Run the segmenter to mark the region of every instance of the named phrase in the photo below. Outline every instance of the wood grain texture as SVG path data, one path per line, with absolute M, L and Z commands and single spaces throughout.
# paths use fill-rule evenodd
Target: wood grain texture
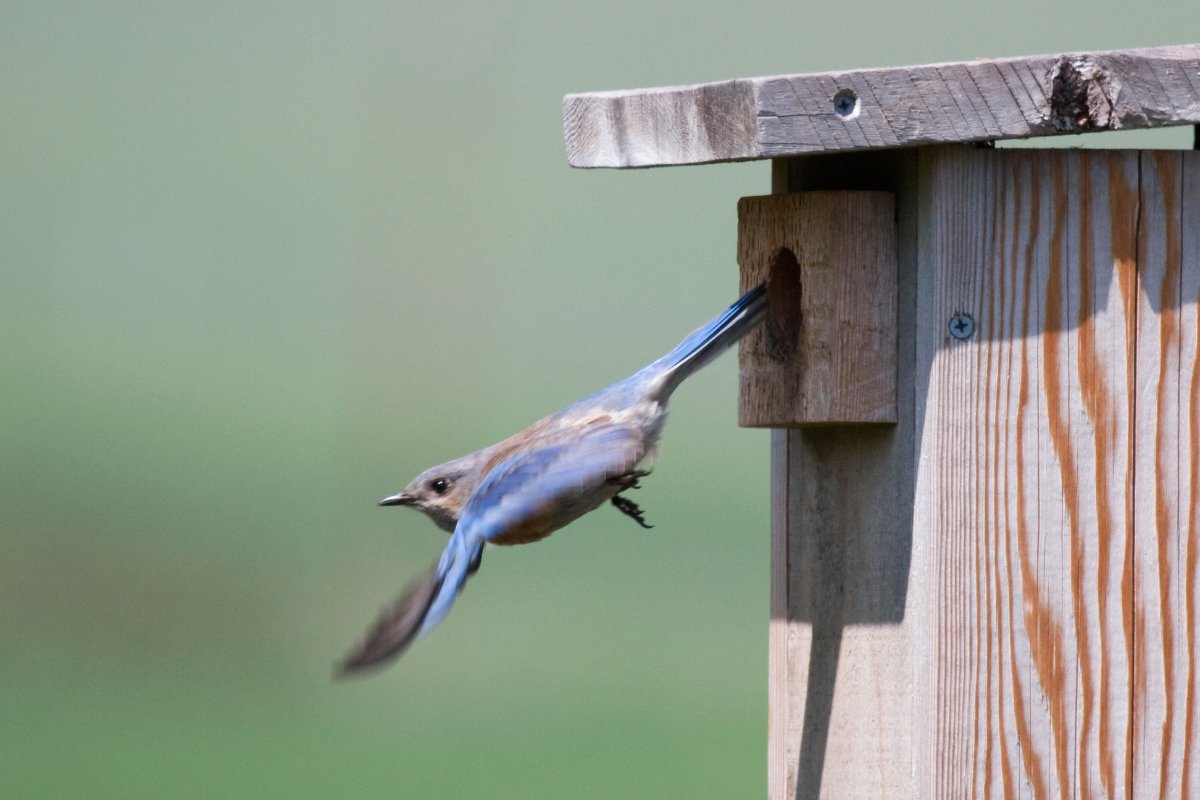
M 781 429 L 772 432 L 772 562 L 770 650 L 771 709 L 768 741 L 769 795 L 774 800 L 826 797 L 917 798 L 913 763 L 921 739 L 901 734 L 929 703 L 912 685 L 922 626 L 901 622 L 915 618 L 909 589 L 914 469 L 913 355 L 915 276 L 915 202 L 900 194 L 898 223 L 889 215 L 880 223 L 896 229 L 899 341 L 895 356 L 899 424 Z M 828 172 L 856 191 L 890 193 L 898 186 L 914 184 L 915 153 L 894 153 L 856 169 L 832 164 Z M 772 174 L 777 193 L 829 187 L 824 167 L 807 160 L 804 168 L 778 161 Z
M 925 144 L 1008 139 L 1089 131 L 1146 128 L 1200 123 L 1200 43 L 1168 47 L 999 59 L 895 68 L 741 79 L 700 85 L 566 95 L 563 102 L 565 144 L 568 162 L 574 167 L 641 167 L 769 158 Z M 834 107 L 838 95 L 850 98 L 852 109 Z
M 795 733 L 794 714 L 804 701 L 800 696 L 803 687 L 791 668 L 794 661 L 790 646 L 792 625 L 788 611 L 789 578 L 791 571 L 788 556 L 788 534 L 791 529 L 788 498 L 791 481 L 788 429 L 780 429 L 771 431 L 771 545 L 769 652 L 768 675 L 769 706 L 768 729 L 768 797 L 775 800 L 791 797 L 788 786 L 795 787 L 793 765 L 797 763 L 799 738 Z
M 789 432 L 785 428 L 771 431 L 770 590 L 770 615 L 768 649 L 768 799 L 777 800 L 794 796 L 788 789 L 795 786 L 791 766 L 797 762 L 791 748 L 798 744 L 793 717 L 802 700 L 796 696 L 802 685 L 794 674 L 790 644 L 793 625 L 789 611 L 790 578 L 792 570 L 788 554 L 789 538 L 793 529 L 790 518 L 789 499 L 793 478 L 790 471 Z M 788 162 L 784 160 L 772 161 L 772 194 L 785 195 L 789 190 Z M 739 343 L 739 370 L 741 356 Z
M 897 426 L 799 429 L 773 434 L 770 796 L 776 800 L 805 797 L 1200 798 L 1200 178 L 1200 152 L 998 150 L 944 147 L 893 155 L 915 166 L 890 186 L 897 197 L 899 273 Z M 959 312 L 972 314 L 977 328 L 965 341 L 951 336 L 946 323 Z M 795 180 L 796 170 L 775 169 L 776 179 L 791 189 L 829 187 L 826 179 Z
M 930 566 L 936 579 L 927 604 L 937 632 L 930 686 L 936 705 L 928 727 L 936 742 L 929 768 L 931 796 L 1126 797 L 1131 778 L 1129 698 L 1132 665 L 1133 426 L 1138 153 L 939 150 L 922 161 L 923 234 L 928 230 L 929 252 L 921 274 L 928 279 L 930 319 L 941 320 L 963 310 L 977 317 L 977 335 L 968 341 L 954 340 L 942 325 L 922 330 L 918 360 L 929 370 L 916 520 L 930 530 Z
M 929 250 L 921 268 L 933 320 L 970 309 L 980 323 L 975 338 L 962 343 L 931 326 L 921 333 L 918 362 L 929 369 L 916 520 L 931 531 L 930 566 L 936 582 L 927 604 L 936 632 L 930 690 L 937 702 L 928 729 L 935 742 L 928 796 L 1196 797 L 1195 667 L 1196 663 L 1195 576 L 1187 577 L 1196 539 L 1190 424 L 1196 412 L 1197 249 L 1184 258 L 1182 153 L 938 150 L 922 158 L 923 236 L 928 232 Z
M 1200 795 L 1200 757 L 1196 714 L 1198 653 L 1197 644 L 1197 471 L 1200 467 L 1200 432 L 1197 357 L 1197 302 L 1200 297 L 1200 153 L 1160 152 L 1143 156 L 1141 197 L 1143 220 L 1153 220 L 1139 240 L 1140 284 L 1137 359 L 1138 417 L 1136 459 L 1137 484 L 1135 569 L 1136 617 L 1133 772 L 1136 798 L 1167 798 Z
M 747 334 L 741 342 L 739 424 L 743 426 L 776 427 L 862 423 L 893 423 L 896 419 L 896 246 L 893 195 L 885 192 L 838 192 L 826 191 L 743 198 L 738 203 L 738 255 L 742 286 L 748 289 L 769 279 L 771 306 L 766 323 Z

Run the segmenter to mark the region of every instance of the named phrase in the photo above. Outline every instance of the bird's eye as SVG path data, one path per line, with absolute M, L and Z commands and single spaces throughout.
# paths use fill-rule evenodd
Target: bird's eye
M 440 495 L 445 494 L 449 487 L 449 483 L 444 479 L 439 478 L 430 482 L 429 487 L 435 494 Z

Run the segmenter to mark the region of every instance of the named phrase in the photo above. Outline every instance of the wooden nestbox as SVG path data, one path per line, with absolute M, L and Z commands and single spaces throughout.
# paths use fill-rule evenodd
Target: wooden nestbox
M 1175 47 L 739 80 L 707 85 L 567 96 L 564 103 L 567 158 L 577 167 L 638 167 L 771 158 L 772 194 L 738 201 L 739 257 L 743 289 L 772 276 L 770 319 L 742 342 L 740 423 L 772 428 L 772 542 L 770 656 L 769 788 L 773 800 L 815 797 L 1200 798 L 1200 151 L 992 149 L 994 140 L 1200 123 L 1200 44 Z

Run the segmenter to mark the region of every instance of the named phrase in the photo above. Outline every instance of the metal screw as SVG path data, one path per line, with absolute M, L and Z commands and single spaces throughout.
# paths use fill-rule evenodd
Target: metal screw
M 975 322 L 972 317 L 968 314 L 960 312 L 952 317 L 948 323 L 948 328 L 950 335 L 959 340 L 965 340 L 970 338 L 973 334 L 975 330 Z
M 838 116 L 849 119 L 857 115 L 858 107 L 858 98 L 855 92 L 850 89 L 843 89 L 836 94 L 833 99 L 833 103 L 834 109 Z

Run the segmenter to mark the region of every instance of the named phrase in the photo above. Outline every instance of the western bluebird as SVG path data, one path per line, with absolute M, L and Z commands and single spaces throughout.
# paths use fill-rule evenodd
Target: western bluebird
M 341 674 L 352 673 L 400 655 L 416 637 L 429 633 L 442 621 L 468 577 L 478 569 L 485 543 L 512 545 L 537 541 L 608 501 L 646 528 L 640 507 L 620 493 L 638 487 L 638 479 L 649 473 L 636 468 L 643 460 L 654 455 L 665 420 L 667 399 L 682 381 L 733 344 L 764 317 L 767 306 L 765 284 L 749 291 L 719 316 L 695 332 L 667 354 L 636 373 L 570 405 L 497 444 L 426 470 L 401 491 L 380 501 L 380 506 L 407 505 L 423 512 L 452 536 L 436 564 L 402 593 L 338 667 Z

